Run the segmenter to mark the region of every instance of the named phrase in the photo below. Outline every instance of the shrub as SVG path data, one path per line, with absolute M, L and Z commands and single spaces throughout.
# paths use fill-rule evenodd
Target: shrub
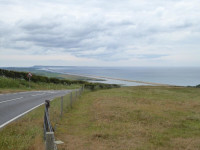
M 195 86 L 198 88 L 200 88 L 200 84 Z

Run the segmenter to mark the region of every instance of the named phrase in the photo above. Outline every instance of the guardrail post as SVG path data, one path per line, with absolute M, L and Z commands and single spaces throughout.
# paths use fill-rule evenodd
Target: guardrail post
M 61 98 L 61 111 L 60 115 L 62 118 L 63 110 L 63 95 Z
M 45 146 L 45 150 L 57 150 L 57 145 L 55 143 L 55 139 L 53 129 L 50 122 L 49 117 L 48 109 L 50 106 L 50 102 L 49 100 L 45 100 L 45 105 L 44 120 L 44 134 Z M 61 115 L 62 117 L 63 105 L 63 95 L 61 98 Z
M 55 150 L 54 136 L 54 132 L 46 132 L 46 145 L 45 150 Z

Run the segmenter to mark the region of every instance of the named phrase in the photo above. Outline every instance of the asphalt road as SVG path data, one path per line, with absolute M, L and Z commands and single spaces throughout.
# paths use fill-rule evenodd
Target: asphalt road
M 20 117 L 37 107 L 43 104 L 45 100 L 51 100 L 57 97 L 63 96 L 72 91 L 73 90 L 53 90 L 49 91 L 38 91 L 24 92 L 8 94 L 0 94 L 0 128 L 4 127 L 6 125 L 16 119 Z

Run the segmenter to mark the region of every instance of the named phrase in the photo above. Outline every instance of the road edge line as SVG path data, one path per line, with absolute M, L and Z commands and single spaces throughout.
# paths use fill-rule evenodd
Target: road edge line
M 2 128 L 13 121 L 19 118 L 33 110 L 40 106 L 44 104 L 45 103 L 42 103 L 30 109 L 15 117 L 1 125 L 0 126 L 0 130 Z

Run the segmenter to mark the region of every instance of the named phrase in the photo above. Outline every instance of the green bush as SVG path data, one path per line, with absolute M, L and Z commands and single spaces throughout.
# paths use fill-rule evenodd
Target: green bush
M 195 87 L 200 88 L 200 84 Z

